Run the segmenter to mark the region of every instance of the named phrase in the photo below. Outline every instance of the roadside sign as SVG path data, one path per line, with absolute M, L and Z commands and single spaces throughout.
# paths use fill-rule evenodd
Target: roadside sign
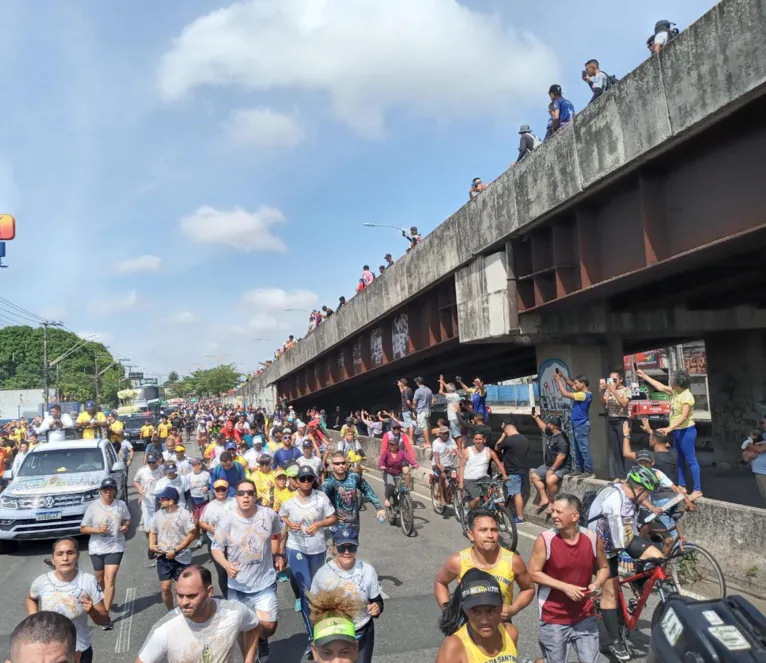
M 9 214 L 0 214 L 0 240 L 9 241 L 15 239 L 15 218 Z
M 144 376 L 142 372 L 130 372 L 128 376 L 129 380 L 142 380 Z

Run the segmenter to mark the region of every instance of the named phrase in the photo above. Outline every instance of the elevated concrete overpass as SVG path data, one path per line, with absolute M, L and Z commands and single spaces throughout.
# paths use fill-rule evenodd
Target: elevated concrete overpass
M 699 337 L 706 340 L 716 449 L 731 461 L 742 438 L 766 406 L 766 309 L 766 270 L 763 266 L 766 244 L 765 125 L 762 119 L 766 78 L 766 0 L 724 0 L 657 54 L 653 55 L 522 162 L 495 179 L 480 196 L 457 211 L 371 285 L 242 389 L 242 397 L 270 405 L 278 393 L 299 404 L 362 406 L 395 401 L 394 378 L 421 374 L 433 384 L 440 372 L 494 381 L 535 373 L 545 360 L 556 357 L 574 371 L 596 378 L 622 362 L 622 354 Z

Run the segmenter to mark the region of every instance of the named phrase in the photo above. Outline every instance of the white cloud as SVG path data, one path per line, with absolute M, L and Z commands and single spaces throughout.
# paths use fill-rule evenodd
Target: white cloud
M 247 0 L 211 12 L 187 25 L 160 62 L 158 77 L 160 93 L 167 102 L 181 99 L 197 87 L 231 85 L 259 91 L 281 89 L 323 93 L 329 97 L 335 115 L 360 133 L 379 135 L 387 112 L 402 107 L 429 118 L 500 115 L 525 98 L 545 97 L 545 91 L 558 72 L 556 53 L 531 34 L 502 24 L 500 17 L 471 10 L 455 0 L 366 0 L 359 2 L 344 0 Z
M 180 311 L 171 314 L 160 319 L 160 323 L 166 325 L 185 325 L 194 323 L 198 321 L 198 317 L 189 311 Z
M 111 296 L 107 295 L 103 295 L 96 301 L 91 303 L 90 307 L 92 312 L 97 315 L 106 315 L 118 313 L 126 311 L 136 307 L 139 302 L 137 291 L 133 290 L 124 294 Z
M 62 321 L 66 318 L 67 312 L 67 308 L 64 306 L 53 305 L 39 309 L 39 316 L 47 320 Z
M 282 310 L 286 308 L 313 308 L 319 300 L 318 295 L 312 291 L 304 290 L 297 290 L 288 292 L 280 288 L 264 288 L 262 289 L 256 289 L 246 292 L 243 296 L 244 301 L 267 309 L 278 310 Z
M 139 272 L 153 272 L 158 270 L 162 261 L 159 257 L 149 254 L 138 257 L 119 261 L 115 264 L 114 271 L 120 274 L 127 274 Z
M 304 137 L 304 131 L 296 119 L 288 115 L 276 112 L 268 108 L 252 108 L 233 110 L 223 126 L 228 139 L 231 144 L 237 147 L 259 146 L 264 147 L 281 147 L 294 148 Z
M 271 227 L 284 221 L 284 216 L 280 210 L 268 206 L 251 213 L 236 207 L 231 211 L 220 211 L 208 206 L 203 206 L 192 215 L 183 218 L 180 223 L 181 230 L 194 241 L 206 244 L 219 244 L 231 247 L 244 252 L 261 251 L 285 252 L 286 247 L 282 240 L 270 232 Z

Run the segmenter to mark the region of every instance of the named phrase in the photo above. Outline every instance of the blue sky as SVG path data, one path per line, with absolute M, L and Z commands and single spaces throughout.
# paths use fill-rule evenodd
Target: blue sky
M 606 72 L 622 77 L 646 57 L 645 40 L 657 19 L 668 18 L 684 28 L 715 4 L 710 0 L 669 0 L 524 3 L 493 0 L 254 0 L 226 5 L 209 1 L 108 3 L 94 0 L 3 0 L 0 9 L 5 38 L 0 44 L 0 80 L 4 94 L 4 120 L 0 127 L 0 211 L 17 217 L 17 238 L 6 246 L 10 268 L 1 272 L 3 297 L 80 332 L 97 333 L 117 354 L 128 355 L 147 373 L 185 372 L 225 360 L 251 371 L 290 333 L 304 334 L 306 313 L 285 313 L 284 307 L 336 306 L 339 294 L 350 296 L 365 262 L 376 268 L 389 250 L 396 258 L 407 247 L 395 230 L 364 228 L 362 222 L 417 226 L 425 234 L 464 203 L 472 177 L 494 180 L 515 158 L 520 123 L 544 135 L 548 86 L 557 81 L 579 111 L 591 95 L 579 75 L 587 58 L 596 57 Z

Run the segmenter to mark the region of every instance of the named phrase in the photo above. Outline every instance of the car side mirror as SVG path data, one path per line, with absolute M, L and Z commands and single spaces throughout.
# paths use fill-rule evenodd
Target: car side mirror
M 112 466 L 112 471 L 115 472 L 122 472 L 127 470 L 127 468 L 124 462 L 120 460 L 117 460 Z

